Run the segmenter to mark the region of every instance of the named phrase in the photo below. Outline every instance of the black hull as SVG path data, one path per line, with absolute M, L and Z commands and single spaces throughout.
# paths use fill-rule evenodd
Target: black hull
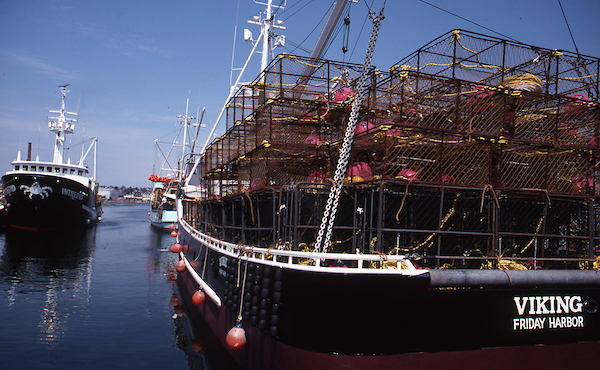
M 2 180 L 6 202 L 6 225 L 15 228 L 40 231 L 45 230 L 54 230 L 84 228 L 95 224 L 99 218 L 99 210 L 95 207 L 96 196 L 92 189 L 76 181 L 64 177 L 45 174 L 35 175 L 31 174 L 3 175 Z
M 396 274 L 354 274 L 317 272 L 271 266 L 267 263 L 248 263 L 247 274 L 244 260 L 210 248 L 204 264 L 206 249 L 183 228 L 181 243 L 189 246 L 186 255 L 189 261 L 195 261 L 196 270 L 222 300 L 221 308 L 208 298 L 203 306 L 198 307 L 189 302 L 198 285 L 186 270 L 179 275 L 180 288 L 192 316 L 201 314 L 225 344 L 226 333 L 236 324 L 244 275 L 247 276 L 242 312 L 248 343 L 244 349 L 229 352 L 246 369 L 297 369 L 366 368 L 403 365 L 407 368 L 430 368 L 437 365 L 446 368 L 505 368 L 516 361 L 538 368 L 577 363 L 590 364 L 600 359 L 600 315 L 597 311 L 600 300 L 600 289 L 595 278 L 569 282 L 574 278 L 566 275 L 549 283 L 536 271 L 528 271 L 512 280 L 508 276 L 515 272 L 494 271 L 506 276 L 502 284 L 463 279 L 461 284 L 438 286 L 444 278 L 432 271 L 419 276 L 404 276 Z M 557 301 L 570 300 L 558 311 Z M 457 281 L 456 276 L 445 276 L 450 281 Z

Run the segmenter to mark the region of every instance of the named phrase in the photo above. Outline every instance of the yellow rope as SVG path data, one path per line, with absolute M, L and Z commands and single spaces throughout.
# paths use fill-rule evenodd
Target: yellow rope
M 505 78 L 502 82 L 500 86 L 509 88 L 514 89 L 527 91 L 534 92 L 541 92 L 543 87 L 542 82 L 537 76 L 530 74 L 521 74 Z

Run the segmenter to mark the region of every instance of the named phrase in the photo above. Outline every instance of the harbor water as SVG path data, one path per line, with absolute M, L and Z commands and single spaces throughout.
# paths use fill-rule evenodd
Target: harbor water
M 177 287 L 175 265 L 178 257 L 168 251 L 175 238 L 159 233 L 150 228 L 147 214 L 149 206 L 145 204 L 105 205 L 102 221 L 92 229 L 73 234 L 61 233 L 54 234 L 25 232 L 9 229 L 0 229 L 0 369 L 122 369 L 140 368 L 163 369 L 231 369 L 236 368 L 208 329 L 192 325 L 181 303 Z

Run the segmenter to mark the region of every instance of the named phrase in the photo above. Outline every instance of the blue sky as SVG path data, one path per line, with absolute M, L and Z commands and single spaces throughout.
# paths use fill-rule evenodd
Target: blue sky
M 179 124 L 176 115 L 184 114 L 188 96 L 193 113 L 199 107 L 206 107 L 205 123 L 209 126 L 213 124 L 228 93 L 234 33 L 237 18 L 238 33 L 234 66 L 240 68 L 252 46 L 242 40 L 243 28 L 249 28 L 257 37 L 258 29 L 245 22 L 265 8 L 249 0 L 214 1 L 196 0 L 152 1 L 125 0 L 86 1 L 76 0 L 1 0 L 0 5 L 0 173 L 7 172 L 19 149 L 25 154 L 28 142 L 32 142 L 34 155 L 39 153 L 40 160 L 51 160 L 54 136 L 48 131 L 45 119 L 47 108 L 56 109 L 61 105 L 58 85 L 71 84 L 66 109 L 80 112 L 79 125 L 71 139 L 71 158 L 76 161 L 81 151 L 80 143 L 83 128 L 86 138 L 98 136 L 98 179 L 102 185 L 135 186 L 150 186 L 148 179 L 155 163 L 154 139 L 171 140 Z M 554 0 L 533 0 L 463 1 L 428 0 L 428 2 L 521 42 L 551 49 L 575 50 L 558 2 Z M 386 70 L 396 62 L 437 37 L 456 28 L 497 36 L 489 31 L 444 12 L 418 0 L 388 0 L 373 62 L 379 69 Z M 308 55 L 302 49 L 293 50 L 292 42 L 310 51 L 331 3 L 325 0 L 287 0 L 287 11 L 278 11 L 277 18 L 285 21 L 288 44 L 276 51 Z M 595 0 L 561 0 L 579 51 L 584 54 L 600 58 L 600 2 Z M 369 21 L 361 32 L 367 9 L 365 1 L 351 5 L 350 50 L 345 56 L 341 53 L 342 33 L 338 35 L 326 55 L 331 59 L 362 63 L 371 26 Z M 384 0 L 367 0 L 378 13 Z M 255 66 L 244 80 L 251 81 L 258 72 Z M 200 143 L 204 143 L 208 128 L 200 132 Z

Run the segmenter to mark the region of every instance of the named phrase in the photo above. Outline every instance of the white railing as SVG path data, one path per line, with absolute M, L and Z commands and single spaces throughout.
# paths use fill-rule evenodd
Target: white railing
M 351 274 L 384 274 L 407 275 L 413 276 L 427 273 L 428 270 L 417 269 L 412 263 L 409 258 L 403 255 L 365 254 L 323 253 L 294 251 L 254 247 L 235 244 L 211 237 L 196 230 L 181 217 L 178 224 L 192 237 L 209 248 L 234 258 L 241 258 L 248 261 L 283 268 L 320 272 Z M 364 267 L 364 262 L 385 262 L 387 261 L 395 261 L 397 266 L 390 268 L 376 268 Z M 332 268 L 321 264 L 326 260 L 341 261 L 347 268 Z M 356 262 L 349 265 L 344 262 Z M 401 268 L 402 264 L 406 268 Z

